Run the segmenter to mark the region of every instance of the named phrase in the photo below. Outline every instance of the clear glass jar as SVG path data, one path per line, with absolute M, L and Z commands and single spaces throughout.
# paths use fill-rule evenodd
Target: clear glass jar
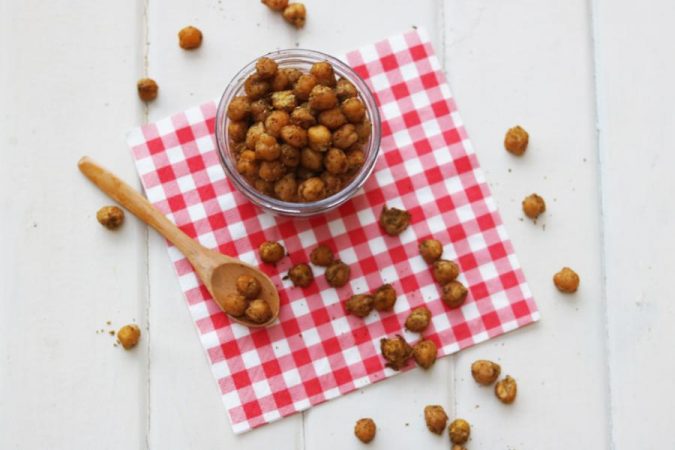
M 280 68 L 297 68 L 307 73 L 314 63 L 327 60 L 333 67 L 337 77 L 343 77 L 351 82 L 356 88 L 366 108 L 368 118 L 372 123 L 372 130 L 369 142 L 364 147 L 365 163 L 349 184 L 333 195 L 317 201 L 304 203 L 286 202 L 263 194 L 250 185 L 238 172 L 228 133 L 227 107 L 235 96 L 244 95 L 244 83 L 247 77 L 255 72 L 255 66 L 257 59 L 246 65 L 233 79 L 227 87 L 218 105 L 215 127 L 216 140 L 220 159 L 227 176 L 239 191 L 252 202 L 264 210 L 276 214 L 299 217 L 305 217 L 327 212 L 345 203 L 358 191 L 372 173 L 380 146 L 381 126 L 379 112 L 373 95 L 362 78 L 343 62 L 329 55 L 316 51 L 300 49 L 289 49 L 272 52 L 264 56 L 276 61 Z

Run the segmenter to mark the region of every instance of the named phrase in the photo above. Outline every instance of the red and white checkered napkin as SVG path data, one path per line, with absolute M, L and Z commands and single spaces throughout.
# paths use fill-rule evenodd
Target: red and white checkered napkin
M 397 374 L 384 366 L 379 349 L 380 338 L 401 333 L 412 343 L 420 337 L 404 331 L 403 324 L 410 309 L 425 303 L 434 316 L 424 336 L 437 342 L 440 357 L 538 320 L 538 312 L 458 114 L 445 79 L 426 34 L 414 30 L 346 54 L 346 61 L 366 80 L 379 101 L 382 118 L 381 154 L 373 174 L 358 195 L 334 212 L 305 220 L 276 217 L 259 211 L 241 195 L 226 178 L 217 156 L 214 135 L 215 103 L 211 102 L 132 131 L 128 139 L 147 197 L 179 227 L 202 244 L 256 265 L 260 264 L 256 248 L 265 240 L 280 241 L 290 254 L 276 267 L 260 265 L 280 288 L 281 310 L 278 323 L 266 329 L 252 330 L 233 323 L 218 309 L 182 254 L 169 245 L 169 251 L 235 431 L 240 433 Z M 444 243 L 444 257 L 457 261 L 461 268 L 460 280 L 471 292 L 462 309 L 450 310 L 444 306 L 429 269 L 418 253 L 418 241 L 432 236 Z M 328 286 L 321 268 L 314 267 L 316 281 L 306 289 L 292 287 L 290 281 L 281 279 L 293 263 L 306 262 L 317 243 L 327 243 L 351 269 L 351 283 L 337 290 Z M 365 320 L 344 313 L 343 301 L 353 293 L 372 291 L 384 283 L 392 283 L 399 294 L 394 313 L 371 313 Z M 413 224 L 398 237 L 386 236 L 376 222 L 384 204 L 409 210 Z

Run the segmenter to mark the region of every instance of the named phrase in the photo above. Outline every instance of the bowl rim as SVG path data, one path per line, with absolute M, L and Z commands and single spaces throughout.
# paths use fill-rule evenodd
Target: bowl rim
M 371 175 L 378 157 L 381 139 L 381 122 L 378 104 L 373 93 L 360 75 L 344 62 L 333 56 L 316 50 L 293 48 L 276 50 L 252 60 L 236 73 L 224 91 L 219 101 L 215 121 L 216 150 L 227 177 L 244 196 L 258 206 L 266 210 L 283 215 L 301 217 L 324 213 L 336 208 L 350 199 L 363 185 Z M 370 138 L 367 144 L 366 160 L 360 172 L 345 186 L 341 190 L 330 196 L 314 202 L 288 202 L 260 193 L 237 172 L 233 159 L 229 157 L 230 149 L 227 127 L 230 120 L 227 116 L 227 107 L 232 98 L 240 92 L 247 77 L 255 71 L 255 63 L 262 57 L 267 57 L 281 63 L 292 62 L 293 58 L 304 63 L 309 63 L 328 60 L 339 75 L 346 78 L 355 85 L 366 107 L 372 128 Z

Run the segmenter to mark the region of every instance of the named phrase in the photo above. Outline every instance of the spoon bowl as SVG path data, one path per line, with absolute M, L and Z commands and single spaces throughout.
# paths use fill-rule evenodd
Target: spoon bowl
M 91 181 L 105 193 L 158 232 L 178 248 L 191 263 L 198 276 L 219 307 L 225 312 L 224 299 L 229 294 L 236 293 L 236 279 L 242 275 L 249 275 L 257 279 L 261 286 L 260 298 L 267 302 L 272 312 L 271 318 L 263 323 L 258 323 L 239 317 L 228 315 L 232 321 L 253 328 L 263 328 L 275 322 L 279 314 L 280 302 L 278 292 L 272 281 L 266 274 L 255 267 L 237 259 L 207 248 L 190 238 L 153 206 L 148 200 L 126 183 L 88 157 L 83 157 L 78 164 L 80 171 Z

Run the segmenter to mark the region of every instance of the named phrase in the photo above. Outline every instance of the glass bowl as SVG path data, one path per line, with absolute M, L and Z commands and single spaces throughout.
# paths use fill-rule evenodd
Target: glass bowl
M 230 120 L 227 116 L 227 107 L 233 98 L 244 93 L 244 83 L 247 77 L 255 72 L 256 59 L 245 66 L 233 79 L 227 87 L 219 103 L 216 117 L 215 130 L 218 153 L 226 174 L 238 191 L 253 203 L 264 210 L 275 214 L 298 217 L 304 217 L 324 213 L 334 209 L 346 202 L 358 191 L 372 173 L 380 146 L 381 126 L 379 112 L 373 95 L 362 78 L 343 62 L 329 55 L 316 51 L 301 49 L 286 49 L 263 55 L 277 62 L 279 68 L 297 68 L 306 73 L 315 62 L 327 61 L 333 66 L 336 76 L 345 78 L 355 86 L 366 108 L 368 118 L 372 124 L 372 130 L 369 141 L 364 145 L 365 162 L 353 179 L 337 193 L 318 201 L 301 203 L 287 202 L 265 195 L 254 188 L 236 169 L 236 163 L 228 132 L 228 125 Z

